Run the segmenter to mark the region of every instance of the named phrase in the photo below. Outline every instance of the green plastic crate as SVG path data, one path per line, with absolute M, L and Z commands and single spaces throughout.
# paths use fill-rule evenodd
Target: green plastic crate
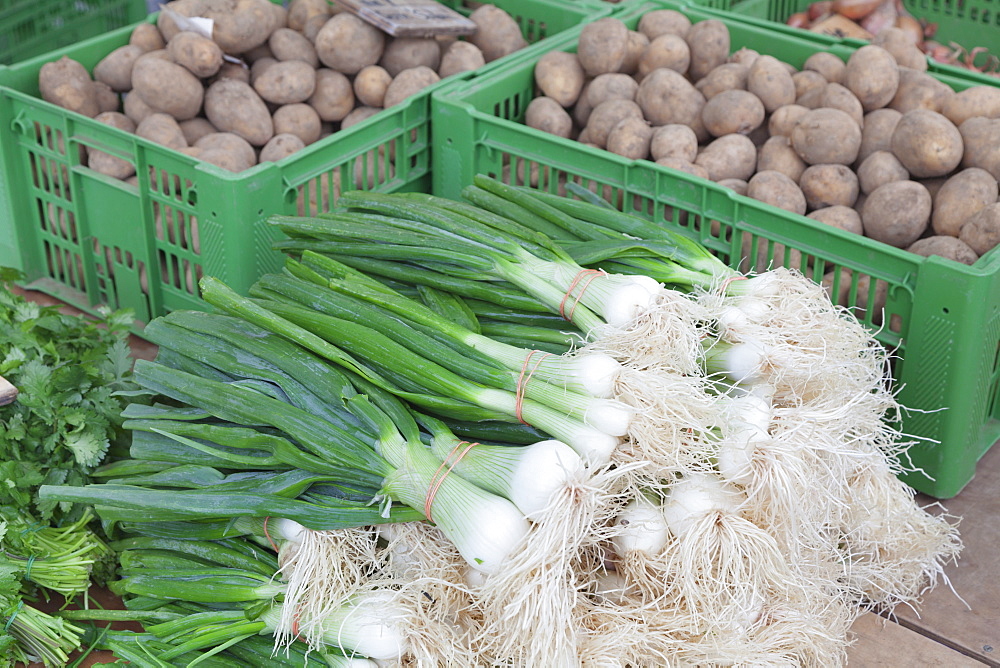
M 140 324 L 172 310 L 205 308 L 196 285 L 202 275 L 214 276 L 243 291 L 262 273 L 278 269 L 283 257 L 269 248 L 277 233 L 264 222 L 272 214 L 306 214 L 330 210 L 341 189 L 361 188 L 394 191 L 430 190 L 430 93 L 449 86 L 470 74 L 453 76 L 347 130 L 320 141 L 278 163 L 262 164 L 237 175 L 38 99 L 37 78 L 41 66 L 66 54 L 90 69 L 113 49 L 128 42 L 131 26 L 11 67 L 0 67 L 0 266 L 13 266 L 27 273 L 26 286 L 49 293 L 89 313 L 100 305 L 132 308 Z M 527 38 L 534 42 L 601 13 L 590 7 L 567 8 L 552 0 L 502 0 L 495 3 L 516 16 Z M 82 148 L 96 148 L 132 162 L 137 168 L 137 187 L 90 170 L 80 156 Z M 502 58 L 481 68 L 482 73 L 504 65 Z
M 7 64 L 31 58 L 60 47 L 67 46 L 141 20 L 147 13 L 145 0 L 75 0 L 68 2 L 61 0 L 0 0 L 0 63 Z
M 620 208 L 682 231 L 736 267 L 749 242 L 749 257 L 760 257 L 754 268 L 761 271 L 771 263 L 797 267 L 816 281 L 833 269 L 846 271 L 850 280 L 834 286 L 848 292 L 848 306 L 873 297 L 876 290 L 886 290 L 885 327 L 877 327 L 870 312 L 861 313 L 860 320 L 877 331 L 878 340 L 898 352 L 893 371 L 902 404 L 915 410 L 901 423 L 905 432 L 925 440 L 910 450 L 912 462 L 927 474 L 909 474 L 905 480 L 916 489 L 941 499 L 956 495 L 972 477 L 978 460 L 1000 436 L 998 393 L 998 350 L 1000 346 L 1000 251 L 991 251 L 971 267 L 937 257 L 926 258 L 842 231 L 738 195 L 714 183 L 644 161 L 634 161 L 523 126 L 524 111 L 534 94 L 533 69 L 545 49 L 575 51 L 579 29 L 541 48 L 536 47 L 489 77 L 475 77 L 433 97 L 433 181 L 435 194 L 456 198 L 477 173 L 484 173 L 507 182 L 558 192 L 568 179 L 592 188 Z M 814 42 L 729 19 L 733 50 L 747 45 L 799 66 L 818 48 Z M 648 3 L 628 8 L 616 15 L 633 28 L 644 11 L 671 5 Z M 682 10 L 695 22 L 718 15 L 690 7 Z M 847 45 L 834 45 L 830 50 L 845 59 L 852 50 Z M 944 79 L 958 89 L 968 85 L 965 79 Z M 858 287 L 862 278 L 870 284 L 867 293 Z

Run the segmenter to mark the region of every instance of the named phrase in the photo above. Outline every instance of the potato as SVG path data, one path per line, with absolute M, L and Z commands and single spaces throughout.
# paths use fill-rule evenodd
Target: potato
M 859 184 L 857 175 L 847 166 L 842 164 L 815 164 L 806 168 L 800 177 L 798 184 L 805 197 L 808 208 L 812 210 L 834 206 L 853 206 L 859 194 Z
M 708 99 L 726 90 L 746 90 L 749 68 L 743 64 L 735 63 L 724 63 L 714 69 L 696 83 L 695 87 Z
M 942 107 L 941 111 L 954 125 L 959 126 L 970 118 L 979 116 L 989 118 L 1000 118 L 1000 89 L 992 85 L 980 85 L 970 87 L 957 93 L 946 101 Z
M 692 164 L 697 156 L 698 148 L 698 143 L 696 135 L 690 127 L 680 124 L 669 124 L 654 128 L 651 135 L 650 148 L 651 157 L 655 161 L 669 157 L 682 159 Z
M 900 66 L 909 67 L 912 50 L 917 44 L 910 34 L 898 27 L 888 26 L 878 31 L 871 40 L 872 44 L 883 48 L 891 54 Z M 926 61 L 922 70 L 926 71 Z
M 876 151 L 863 161 L 857 169 L 857 175 L 861 191 L 868 195 L 883 184 L 895 181 L 909 180 L 910 176 L 906 169 L 894 154 L 888 151 Z
M 218 132 L 203 136 L 193 145 L 202 151 L 202 160 L 207 151 L 222 151 L 230 155 L 230 159 L 224 163 L 220 160 L 215 160 L 213 163 L 234 171 L 242 171 L 255 165 L 257 161 L 256 153 L 251 145 L 243 138 L 233 133 L 225 132 Z
M 156 25 L 149 23 L 139 23 L 130 35 L 129 44 L 140 47 L 143 52 L 154 51 L 166 48 L 166 43 Z
M 99 150 L 92 148 L 88 150 L 87 163 L 90 168 L 100 173 L 119 179 L 127 179 L 136 173 L 135 165 L 129 161 Z M 119 112 L 110 111 L 101 113 L 95 116 L 95 120 L 130 133 L 135 133 L 136 125 L 126 116 Z
M 593 77 L 603 73 L 617 72 L 621 69 L 628 51 L 629 30 L 621 20 L 609 16 L 586 24 L 582 29 L 579 37 L 577 55 L 584 70 L 588 76 Z
M 285 13 L 282 7 L 273 4 L 267 0 L 229 0 L 217 4 L 224 5 L 216 10 L 207 11 L 201 15 L 214 20 L 212 38 L 225 53 L 235 55 L 244 53 L 266 42 L 273 31 L 285 24 Z
M 292 28 L 279 28 L 272 33 L 267 42 L 269 48 L 275 59 L 279 61 L 300 60 L 309 64 L 312 68 L 317 69 L 320 65 L 315 46 L 303 35 Z
M 267 42 L 266 42 L 246 52 L 241 55 L 241 60 L 252 65 L 263 59 L 269 59 L 275 61 L 277 61 Z
M 955 237 L 949 236 L 930 236 L 918 240 L 905 250 L 925 257 L 940 256 L 968 265 L 974 264 L 979 256 L 967 243 Z
M 385 92 L 384 103 L 386 108 L 396 105 L 427 87 L 441 80 L 438 74 L 428 67 L 418 66 L 403 71 L 392 80 Z
M 297 103 L 306 101 L 314 94 L 316 87 L 316 70 L 307 63 L 298 60 L 278 61 L 266 69 L 259 77 L 254 80 L 252 85 L 263 100 L 280 105 Z
M 755 50 L 748 47 L 742 47 L 732 53 L 727 60 L 728 63 L 734 63 L 743 65 L 749 68 L 760 54 Z
M 208 120 L 202 117 L 196 117 L 178 123 L 188 145 L 192 146 L 196 145 L 197 141 L 204 136 L 218 131 Z
M 961 165 L 965 167 L 978 167 L 986 170 L 996 179 L 1000 180 L 1000 119 L 991 119 L 980 117 L 972 117 L 961 124 L 960 131 L 965 149 Z
M 794 127 L 809 110 L 807 107 L 795 104 L 781 106 L 771 114 L 768 120 L 768 133 L 772 136 L 790 136 L 791 132 Z
M 617 73 L 605 73 L 594 78 L 588 88 L 588 102 L 594 108 L 603 102 L 613 99 L 619 99 L 634 100 L 638 89 L 638 84 L 635 79 L 625 74 Z
M 214 82 L 205 93 L 205 114 L 207 119 L 222 132 L 232 132 L 246 139 L 253 146 L 263 146 L 273 135 L 273 121 L 265 103 L 251 86 L 237 80 L 228 79 Z
M 717 138 L 702 149 L 696 158 L 695 164 L 703 167 L 707 170 L 712 181 L 735 178 L 749 181 L 756 169 L 757 150 L 752 141 L 744 135 L 736 134 L 731 134 Z
M 824 89 L 819 101 L 819 107 L 825 107 L 839 109 L 848 114 L 863 130 L 864 118 L 864 113 L 861 103 L 853 93 L 845 87 L 838 83 L 830 83 Z
M 98 106 L 99 113 L 114 111 L 119 111 L 121 107 L 121 100 L 119 94 L 114 91 L 108 84 L 95 80 L 92 84 L 96 101 Z
M 714 19 L 709 19 L 693 24 L 686 34 L 685 39 L 688 43 L 691 51 L 691 63 L 688 71 L 692 81 L 696 81 L 706 75 L 714 68 L 726 62 L 730 51 L 730 37 L 728 29 L 722 21 Z
M 808 57 L 803 64 L 802 70 L 807 71 L 814 71 L 820 73 L 828 83 L 841 83 L 843 79 L 846 69 L 846 63 L 837 56 L 828 52 L 817 52 Z
M 152 110 L 168 114 L 178 121 L 182 121 L 195 117 L 201 109 L 205 93 L 204 89 L 198 78 L 183 66 L 147 55 L 137 60 L 133 68 L 133 89 Z
M 304 103 L 294 103 L 279 107 L 272 115 L 275 134 L 291 134 L 300 138 L 306 146 L 319 140 L 321 132 L 321 119 L 314 107 Z
M 857 157 L 861 142 L 861 130 L 855 121 L 845 112 L 835 109 L 822 108 L 811 110 L 803 115 L 792 131 L 790 138 L 793 147 L 802 159 L 809 164 L 852 164 Z
M 759 97 L 764 106 L 765 110 L 769 113 L 782 106 L 796 103 L 796 89 L 792 76 L 781 62 L 772 56 L 762 55 L 755 60 L 748 73 L 747 90 Z
M 353 83 L 353 95 L 361 104 L 376 107 L 383 107 L 385 92 L 392 80 L 392 76 L 383 68 L 377 65 L 371 65 L 362 69 L 356 76 Z M 350 100 L 349 105 L 343 94 L 339 92 L 334 98 L 343 101 L 343 116 L 353 108 L 354 99 Z M 317 74 L 317 92 L 310 100 L 310 104 L 313 104 L 313 100 L 320 91 L 320 78 Z M 340 120 L 335 118 L 324 118 L 324 120 Z M 348 79 L 344 76 L 343 81 L 349 83 Z M 343 84 L 338 82 L 338 91 Z M 323 70 L 328 73 L 333 70 Z M 342 77 L 339 73 L 333 73 Z
M 762 125 L 765 117 L 764 105 L 758 97 L 752 93 L 744 90 L 733 89 L 722 92 L 708 100 L 703 107 L 701 117 L 706 129 L 715 137 L 736 133 L 747 135 Z
M 341 130 L 345 130 L 377 114 L 382 109 L 364 106 L 359 106 L 350 112 L 341 122 Z
M 748 184 L 746 181 L 739 179 L 723 179 L 718 182 L 718 185 L 728 189 L 740 195 L 746 195 L 748 190 Z
M 764 170 L 756 173 L 748 180 L 747 196 L 785 210 L 801 215 L 805 214 L 807 205 L 806 198 L 798 185 L 786 175 L 776 171 Z
M 94 80 L 106 83 L 116 92 L 126 92 L 132 89 L 132 69 L 135 62 L 146 51 L 140 46 L 131 44 L 116 48 L 96 64 L 93 71 Z
M 996 246 L 1000 243 L 1000 203 L 994 203 L 979 211 L 966 221 L 959 234 L 959 239 L 964 242 L 975 252 L 981 256 Z
M 689 45 L 680 36 L 668 33 L 660 36 L 651 41 L 649 45 L 641 55 L 638 62 L 637 70 L 639 80 L 658 68 L 665 67 L 684 74 L 689 70 L 691 57 Z
M 248 83 L 252 85 L 263 75 L 265 71 L 279 62 L 275 58 L 268 56 L 254 61 L 250 68 L 250 74 Z
M 637 29 L 651 41 L 664 34 L 674 34 L 685 38 L 692 24 L 688 17 L 678 11 L 667 9 L 646 11 L 640 18 Z
M 657 165 L 680 171 L 700 178 L 709 179 L 709 173 L 704 167 L 687 161 L 681 158 L 669 156 L 655 161 Z
M 863 234 L 863 228 L 860 216 L 855 209 L 847 206 L 829 206 L 831 207 L 820 208 L 808 213 L 807 217 L 837 228 L 859 235 Z
M 321 16 L 317 15 L 309 18 L 302 30 L 302 34 L 315 46 L 317 36 L 329 19 L 329 15 L 325 16 Z
M 176 120 L 168 114 L 160 113 L 152 113 L 141 122 L 137 124 L 135 131 L 136 135 L 173 149 L 180 149 L 188 146 L 183 133 Z
M 811 91 L 825 89 L 829 82 L 820 73 L 811 70 L 804 70 L 791 75 L 796 91 L 796 101 Z
M 343 120 L 355 107 L 355 93 L 350 80 L 343 74 L 327 68 L 322 68 L 316 71 L 316 84 L 314 93 L 306 102 L 317 111 L 321 120 L 334 122 Z M 378 105 L 368 105 L 381 107 L 385 92 L 383 89 Z M 369 99 L 375 102 L 374 86 Z M 368 80 L 367 75 L 364 81 Z
M 862 222 L 866 236 L 899 248 L 907 248 L 922 235 L 927 226 L 931 211 L 931 197 L 925 187 L 913 181 L 894 181 L 881 186 L 868 195 L 861 212 Z
M 651 140 L 653 130 L 644 119 L 633 117 L 626 117 L 612 128 L 607 138 L 606 147 L 608 151 L 634 160 L 645 159 L 649 157 Z
M 806 167 L 805 163 L 794 150 L 788 138 L 781 135 L 776 135 L 771 137 L 758 149 L 757 170 L 762 171 L 777 171 L 790 178 L 793 182 L 798 183 L 800 178 Z
M 903 113 L 916 109 L 929 109 L 933 111 L 940 112 L 944 105 L 955 93 L 950 87 L 924 72 L 901 66 L 899 70 L 900 75 L 899 84 L 896 94 L 888 106 Z
M 677 123 L 691 125 L 697 118 L 700 122 L 701 111 L 705 103 L 705 97 L 681 74 L 668 68 L 662 68 L 652 72 L 641 80 L 636 96 L 636 100 L 646 120 L 655 126 Z
M 638 72 L 640 60 L 650 44 L 649 38 L 637 31 L 629 30 L 628 41 L 625 58 L 621 66 L 619 71 L 624 74 L 633 75 Z
M 559 102 L 546 96 L 540 96 L 532 99 L 525 111 L 525 124 L 532 128 L 562 137 L 568 138 L 572 131 L 572 120 L 569 114 Z
M 943 176 L 949 173 L 959 165 L 963 157 L 964 145 L 961 133 L 947 118 L 936 112 L 925 109 L 917 109 L 904 114 L 895 127 L 890 142 L 892 151 L 912 176 L 919 178 Z
M 436 71 L 440 65 L 441 57 L 441 50 L 436 40 L 432 38 L 416 38 L 412 37 L 402 38 L 397 37 L 390 40 L 384 50 L 379 63 L 390 75 L 394 77 L 404 70 L 419 66 L 424 66 Z
M 468 40 L 480 49 L 487 63 L 510 54 L 527 46 L 527 42 L 524 38 L 519 26 L 512 16 L 502 9 L 494 5 L 487 4 L 478 7 L 468 18 L 477 24 L 477 30 Z
M 564 107 L 570 107 L 578 100 L 586 78 L 583 68 L 575 54 L 558 51 L 549 51 L 540 58 L 534 69 L 534 80 L 542 94 L 555 100 Z M 638 83 L 632 82 L 637 87 Z
M 41 67 L 39 74 L 39 88 L 42 98 L 46 101 L 68 110 L 90 117 L 96 116 L 100 111 L 95 90 L 88 72 L 80 63 L 63 55 L 59 60 L 46 63 Z
M 865 112 L 884 107 L 890 103 L 895 95 L 899 84 L 899 66 L 891 54 L 883 48 L 869 44 L 861 47 L 849 57 L 844 74 L 843 84 L 857 96 Z
M 967 168 L 950 177 L 933 196 L 934 206 L 931 220 L 932 228 L 935 234 L 959 237 L 962 227 L 968 219 L 998 199 L 998 182 L 988 171 L 977 168 Z
M 315 17 L 320 17 L 325 21 L 330 17 L 333 7 L 327 0 L 292 0 L 288 4 L 288 12 L 287 27 L 295 31 L 302 32 L 310 20 Z
M 341 12 L 327 21 L 316 36 L 315 45 L 319 60 L 327 67 L 347 75 L 356 74 L 365 66 L 378 64 L 385 47 L 385 33 L 349 12 Z
M 584 83 L 577 101 L 573 106 L 571 113 L 572 118 L 578 127 L 585 127 L 593 108 L 588 99 L 589 87 L 593 79 L 587 79 Z
M 295 135 L 291 134 L 276 134 L 261 150 L 259 158 L 259 162 L 277 162 L 298 151 L 302 150 L 305 146 L 301 139 Z
M 141 98 L 133 91 L 125 95 L 123 102 L 123 111 L 128 118 L 137 124 L 150 115 L 156 112 L 143 102 Z
M 223 52 L 215 42 L 197 33 L 185 31 L 174 36 L 167 45 L 167 50 L 175 63 L 184 67 L 198 78 L 206 78 L 216 74 L 223 62 Z
M 862 130 L 862 138 L 856 165 L 860 164 L 875 151 L 891 151 L 891 140 L 892 134 L 898 122 L 903 117 L 900 112 L 887 108 L 870 111 L 865 115 Z
M 643 119 L 642 111 L 637 103 L 629 100 L 613 99 L 594 107 L 589 117 L 587 127 L 587 135 L 590 142 L 602 148 L 606 147 L 608 136 L 613 128 L 621 121 L 627 117 Z
M 216 74 L 207 81 L 206 85 L 210 85 L 218 80 L 230 78 L 239 80 L 249 84 L 251 80 L 250 72 L 250 68 L 243 63 L 224 62 Z
M 477 46 L 466 41 L 455 41 L 443 52 L 438 73 L 443 78 L 459 73 L 477 69 L 485 64 L 485 58 L 481 50 Z
M 237 173 L 248 169 L 254 165 L 246 166 L 237 155 L 222 148 L 208 149 L 191 148 L 186 150 L 188 153 L 202 162 L 208 163 L 231 172 Z

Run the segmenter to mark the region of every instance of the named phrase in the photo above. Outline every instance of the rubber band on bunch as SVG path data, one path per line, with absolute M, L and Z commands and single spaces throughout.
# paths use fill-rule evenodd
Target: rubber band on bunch
M 446 478 L 465 455 L 474 447 L 480 444 L 476 442 L 460 441 L 452 450 L 437 469 L 431 479 L 424 505 L 424 514 L 428 521 L 433 522 L 432 509 L 434 499 L 438 491 Z M 459 453 L 452 463 L 448 465 L 449 461 L 456 452 Z
M 277 545 L 270 535 L 267 527 L 270 517 L 271 516 L 265 516 L 263 523 L 263 531 L 265 536 L 272 547 L 276 553 L 280 552 L 280 551 Z
M 571 321 L 576 308 L 590 284 L 595 279 L 600 276 L 608 276 L 604 270 L 594 269 L 583 269 L 574 278 L 560 302 L 559 311 L 560 316 L 567 321 Z M 569 310 L 569 315 L 566 314 L 566 305 L 568 300 L 573 296 L 573 292 L 582 281 L 584 281 Z
M 730 284 L 736 281 L 743 280 L 748 280 L 747 276 L 737 275 L 728 277 L 721 283 L 719 290 L 722 295 L 726 295 L 726 290 Z
M 515 415 L 518 421 L 525 425 L 529 424 L 522 419 L 523 404 L 527 385 L 533 375 L 538 369 L 546 357 L 550 356 L 553 354 L 540 350 L 533 350 L 528 353 L 525 359 L 519 376 L 517 382 L 515 394 Z M 528 372 L 528 368 L 532 358 L 536 353 L 540 355 L 532 368 Z
M 24 606 L 24 600 L 19 598 L 17 605 L 9 617 L 3 628 L 4 635 L 8 633 L 10 628 L 21 610 Z

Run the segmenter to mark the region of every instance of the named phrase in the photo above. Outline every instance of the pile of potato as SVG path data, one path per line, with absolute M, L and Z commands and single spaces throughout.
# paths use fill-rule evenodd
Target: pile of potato
M 980 85 L 958 93 L 926 73 L 927 62 L 904 31 L 892 28 L 881 32 L 874 43 L 856 50 L 846 63 L 832 53 L 815 53 L 798 69 L 771 56 L 745 48 L 732 52 L 727 26 L 717 19 L 692 22 L 680 12 L 664 9 L 645 13 L 633 31 L 617 18 L 603 18 L 583 27 L 576 53 L 552 52 L 543 55 L 533 71 L 538 95 L 527 108 L 525 122 L 529 126 L 634 159 L 643 159 L 699 176 L 766 203 L 922 255 L 941 255 L 969 265 L 1000 242 L 1000 88 Z
M 93 78 L 81 64 L 67 57 L 44 65 L 39 74 L 39 91 L 45 100 L 237 173 L 261 162 L 279 160 L 331 134 L 346 129 L 449 75 L 471 70 L 527 45 L 514 18 L 494 5 L 483 5 L 469 16 L 479 28 L 469 39 L 395 38 L 325 0 L 294 0 L 286 7 L 264 0 L 174 0 L 159 14 L 156 24 L 139 24 L 127 44 L 112 51 L 94 67 Z M 87 165 L 99 172 L 125 180 L 135 177 L 135 164 L 95 149 L 89 151 Z M 212 19 L 210 38 L 184 24 L 184 16 Z

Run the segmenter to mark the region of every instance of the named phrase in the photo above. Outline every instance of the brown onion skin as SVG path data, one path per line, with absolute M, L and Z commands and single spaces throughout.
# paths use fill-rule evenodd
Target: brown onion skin
M 793 13 L 788 19 L 787 24 L 788 26 L 796 28 L 806 28 L 811 24 L 808 15 L 803 12 Z
M 820 0 L 810 4 L 806 12 L 810 21 L 814 21 L 821 17 L 831 13 L 834 2 L 833 0 Z
M 869 15 L 885 2 L 885 0 L 833 0 L 832 11 L 842 15 L 853 20 L 859 20 Z

